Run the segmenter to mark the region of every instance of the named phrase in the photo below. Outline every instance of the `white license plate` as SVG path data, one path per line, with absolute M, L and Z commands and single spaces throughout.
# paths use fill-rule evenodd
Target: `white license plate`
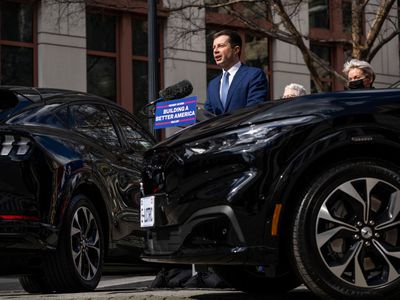
M 140 226 L 143 227 L 150 227 L 154 226 L 154 218 L 155 220 L 154 212 L 154 208 L 155 196 L 147 196 L 149 197 L 145 197 L 141 198 L 140 205 Z

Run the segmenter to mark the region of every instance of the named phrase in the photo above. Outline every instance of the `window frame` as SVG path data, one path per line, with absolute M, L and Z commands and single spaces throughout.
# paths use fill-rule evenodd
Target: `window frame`
M 310 42 L 331 48 L 331 59 L 330 63 L 333 69 L 338 73 L 342 73 L 345 57 L 344 52 L 346 45 L 340 42 L 334 42 L 333 41 L 344 40 L 352 41 L 351 33 L 345 31 L 343 22 L 342 7 L 342 2 L 351 2 L 351 0 L 329 0 L 329 10 L 328 12 L 330 21 L 329 28 L 318 28 L 310 26 L 309 30 Z M 343 82 L 331 75 L 331 91 L 343 90 L 344 86 Z M 329 40 L 323 43 L 319 40 L 326 40 L 327 35 L 332 41 L 332 43 Z
M 23 42 L 7 40 L 2 39 L 0 34 L 0 47 L 4 45 L 5 46 L 12 46 L 17 47 L 28 48 L 33 49 L 33 67 L 32 74 L 33 86 L 38 87 L 38 54 L 37 33 L 38 35 L 37 26 L 38 22 L 37 17 L 37 1 L 21 0 L 7 0 L 7 2 L 32 4 L 32 42 Z M 1 61 L 0 63 L 0 77 L 1 75 Z
M 116 55 L 94 50 L 87 49 L 87 55 L 93 55 L 107 57 L 112 57 L 116 59 L 116 103 L 120 105 L 131 113 L 134 113 L 135 101 L 134 96 L 133 65 L 133 61 L 149 61 L 148 56 L 133 55 L 132 42 L 132 22 L 134 19 L 147 20 L 147 1 L 137 1 L 142 3 L 131 8 L 126 8 L 126 5 L 119 5 L 119 0 L 112 4 L 107 4 L 108 0 L 101 4 L 91 5 L 87 7 L 87 13 L 109 14 L 117 16 L 116 27 Z M 161 1 L 158 1 L 157 14 L 157 18 L 159 21 L 159 50 L 160 72 L 160 88 L 164 86 L 163 76 L 164 72 L 162 63 L 163 59 L 163 31 L 162 20 L 168 16 L 168 11 L 162 7 Z

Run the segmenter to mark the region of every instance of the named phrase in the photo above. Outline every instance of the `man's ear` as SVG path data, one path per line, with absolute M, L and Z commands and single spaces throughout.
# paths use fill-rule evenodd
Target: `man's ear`
M 239 55 L 240 53 L 240 46 L 235 46 L 234 49 L 235 54 Z

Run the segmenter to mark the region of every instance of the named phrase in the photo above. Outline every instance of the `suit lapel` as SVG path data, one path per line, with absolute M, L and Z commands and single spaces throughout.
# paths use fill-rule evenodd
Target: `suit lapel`
M 214 97 L 213 97 L 215 100 L 215 104 L 223 113 L 224 109 L 224 108 L 221 101 L 220 96 L 220 85 L 222 77 L 222 72 L 221 75 L 218 76 L 215 81 L 215 85 L 213 89 L 212 89 L 215 93 Z
M 245 65 L 242 64 L 236 73 L 230 85 L 230 86 L 227 97 L 225 108 L 223 108 L 223 111 L 226 112 L 229 107 L 231 101 L 236 89 L 237 89 L 240 84 L 245 73 Z

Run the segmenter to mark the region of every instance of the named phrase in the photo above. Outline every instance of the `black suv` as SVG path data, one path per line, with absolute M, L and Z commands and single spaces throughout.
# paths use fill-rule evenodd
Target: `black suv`
M 141 199 L 141 224 L 149 231 L 144 257 L 146 261 L 203 264 L 213 265 L 214 270 L 234 287 L 242 290 L 264 292 L 282 292 L 293 288 L 304 282 L 311 290 L 324 299 L 400 299 L 400 89 L 378 89 L 307 95 L 290 100 L 274 101 L 214 118 L 185 129 L 146 152 L 143 178 L 145 197 Z
M 117 262 L 129 256 L 137 261 L 143 248 L 145 233 L 139 226 L 140 181 L 144 151 L 154 145 L 154 139 L 137 121 L 132 115 L 111 101 L 79 92 L 61 90 L 12 87 L 0 87 L 0 94 L 0 211 L 0 275 L 13 273 L 20 274 L 20 282 L 27 292 L 72 292 L 93 290 L 100 280 L 104 262 Z

